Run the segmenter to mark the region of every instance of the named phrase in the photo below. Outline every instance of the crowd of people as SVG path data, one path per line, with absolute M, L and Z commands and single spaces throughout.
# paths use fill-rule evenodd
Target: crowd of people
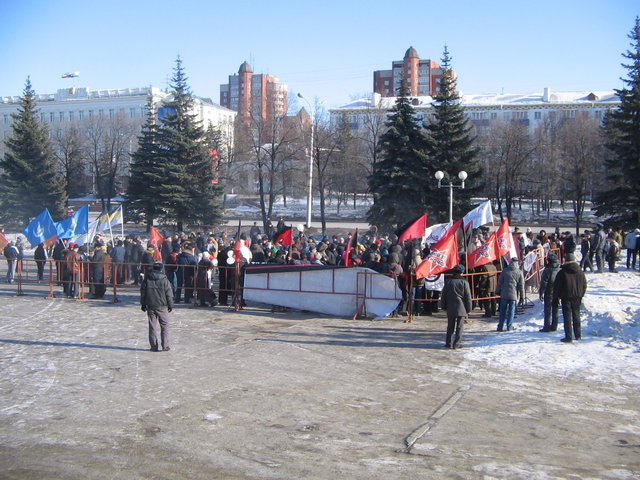
M 375 228 L 359 235 L 306 236 L 302 231 L 292 237 L 291 244 L 274 243 L 274 237 L 285 229 L 284 219 L 280 218 L 276 228 L 270 222 L 264 234 L 255 221 L 248 234 L 239 228 L 237 234 L 207 232 L 175 233 L 144 242 L 137 234 L 108 239 L 98 234 L 90 244 L 79 245 L 62 238 L 51 249 L 39 244 L 34 252 L 38 282 L 44 281 L 46 263 L 52 258 L 55 269 L 55 281 L 69 298 L 83 296 L 81 286 L 88 286 L 91 298 L 103 298 L 109 285 L 141 285 L 153 271 L 162 271 L 171 289 L 171 305 L 181 302 L 213 307 L 235 301 L 242 279 L 238 278 L 236 264 L 257 263 L 340 266 L 355 265 L 393 276 L 403 296 L 392 316 L 432 315 L 445 308 L 450 319 L 446 345 L 451 348 L 460 347 L 464 319 L 473 308 L 481 308 L 487 318 L 498 316 L 497 331 L 511 331 L 517 306 L 523 303 L 528 293 L 537 292 L 544 305 L 544 324 L 541 331 L 550 332 L 557 330 L 559 305 L 561 304 L 565 326 L 565 342 L 580 338 L 579 306 L 586 287 L 584 272 L 604 272 L 606 262 L 610 272 L 616 273 L 622 249 L 627 250 L 626 267 L 635 270 L 640 246 L 640 228 L 625 234 L 619 229 L 605 229 L 601 223 L 579 235 L 578 243 L 570 232 L 522 231 L 516 227 L 513 234 L 517 257 L 500 259 L 469 271 L 465 266 L 466 256 L 486 240 L 488 229 L 474 229 L 460 250 L 460 265 L 446 274 L 417 279 L 413 273 L 430 252 L 430 246 L 419 239 L 397 244 L 393 235 L 379 234 Z M 20 238 L 4 247 L 4 255 L 8 263 L 7 282 L 14 282 L 17 264 L 24 256 L 24 241 Z M 535 252 L 538 264 L 531 275 L 523 268 L 523 261 L 531 252 Z M 459 277 L 470 287 L 468 291 L 460 286 Z

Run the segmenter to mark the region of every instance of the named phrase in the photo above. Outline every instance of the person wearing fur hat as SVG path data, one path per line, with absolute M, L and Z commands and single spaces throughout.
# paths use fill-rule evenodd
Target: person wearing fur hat
M 577 340 L 581 340 L 581 329 L 580 308 L 582 299 L 586 292 L 587 286 L 586 276 L 575 259 L 575 255 L 571 253 L 566 255 L 566 261 L 562 266 L 556 277 L 553 288 L 553 296 L 556 301 L 560 300 L 562 305 L 562 309 L 565 337 L 560 340 L 563 342 L 572 342 L 573 339 Z
M 445 283 L 440 301 L 442 307 L 447 313 L 447 317 L 448 321 L 445 347 L 453 349 L 460 348 L 463 330 L 464 320 L 472 309 L 472 298 L 469 283 L 466 279 L 462 278 L 465 268 L 463 265 L 457 265 L 453 270 L 453 274 Z
M 540 332 L 551 332 L 557 330 L 558 320 L 558 300 L 553 297 L 553 288 L 555 279 L 560 268 L 556 254 L 549 254 L 547 257 L 547 265 L 541 275 L 539 291 L 539 296 L 544 306 L 544 324 Z

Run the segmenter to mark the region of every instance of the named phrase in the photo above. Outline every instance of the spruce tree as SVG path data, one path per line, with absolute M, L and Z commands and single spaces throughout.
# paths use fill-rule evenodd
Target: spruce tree
M 0 214 L 7 224 L 24 225 L 32 218 L 38 215 L 44 208 L 48 208 L 53 217 L 59 219 L 64 218 L 66 198 L 64 180 L 57 169 L 51 144 L 49 140 L 47 128 L 39 122 L 39 112 L 37 108 L 35 94 L 28 77 L 17 113 L 13 114 L 12 134 L 6 142 L 8 150 L 0 163 L 3 172 L 0 178 L 0 193 L 1 203 Z
M 178 230 L 183 230 L 183 224 L 213 225 L 222 218 L 222 210 L 220 201 L 222 189 L 219 183 L 214 183 L 214 166 L 212 156 L 207 145 L 205 132 L 194 111 L 194 99 L 189 89 L 181 60 L 178 57 L 172 80 L 172 98 L 163 105 L 164 112 L 158 131 L 160 147 L 159 159 L 163 162 L 164 178 L 158 189 L 158 204 L 166 213 L 166 219 L 176 221 Z
M 147 103 L 147 117 L 138 140 L 138 148 L 132 156 L 132 162 L 129 182 L 127 190 L 127 212 L 129 217 L 137 221 L 144 219 L 147 225 L 147 231 L 153 225 L 154 219 L 162 215 L 163 211 L 158 202 L 160 191 L 165 182 L 165 172 L 164 163 L 161 159 L 155 108 L 152 94 L 150 94 Z
M 465 189 L 456 189 L 453 196 L 453 215 L 454 221 L 467 213 L 471 208 L 471 197 L 479 193 L 481 182 L 481 173 L 477 157 L 478 151 L 474 146 L 475 138 L 472 134 L 466 113 L 460 103 L 460 97 L 456 90 L 456 84 L 451 68 L 451 58 L 445 45 L 442 61 L 442 76 L 439 90 L 434 97 L 432 117 L 425 127 L 426 131 L 428 149 L 425 159 L 428 172 L 424 187 L 424 194 L 429 200 L 429 223 L 444 222 L 449 221 L 449 196 L 445 189 L 438 191 L 435 174 L 439 169 L 446 174 L 442 182 L 443 186 L 453 180 L 453 185 L 459 185 L 458 175 L 460 171 L 466 171 L 469 177 L 465 184 Z
M 596 196 L 595 203 L 596 214 L 600 217 L 608 217 L 607 224 L 629 228 L 634 228 L 640 226 L 640 185 L 638 181 L 640 177 L 640 18 L 636 17 L 635 26 L 628 37 L 632 40 L 632 49 L 623 55 L 630 63 L 622 65 L 628 70 L 628 78 L 624 79 L 625 88 L 615 90 L 621 101 L 619 108 L 609 111 L 605 117 L 603 127 L 606 138 L 606 147 L 610 154 L 605 162 L 607 169 L 607 178 L 610 188 Z
M 425 201 L 422 185 L 425 181 L 424 156 L 424 138 L 421 125 L 411 104 L 405 84 L 402 81 L 400 93 L 385 125 L 389 128 L 380 138 L 378 146 L 380 152 L 379 159 L 373 166 L 373 172 L 368 178 L 368 188 L 373 197 L 373 203 L 367 215 L 369 223 L 376 226 L 382 231 L 390 231 L 425 212 Z

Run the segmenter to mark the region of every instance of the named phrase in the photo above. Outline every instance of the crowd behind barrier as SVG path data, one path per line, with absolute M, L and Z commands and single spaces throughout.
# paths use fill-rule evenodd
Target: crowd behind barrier
M 438 311 L 439 295 L 448 272 L 429 278 L 418 280 L 413 273 L 417 264 L 429 254 L 429 246 L 415 239 L 400 245 L 393 244 L 393 236 L 377 234 L 374 230 L 360 237 L 350 250 L 351 237 L 305 237 L 302 232 L 294 238 L 290 247 L 272 243 L 273 233 L 262 235 L 254 224 L 250 235 L 240 234 L 239 239 L 230 239 L 224 231 L 221 235 L 175 234 L 159 239 L 150 239 L 144 247 L 141 238 L 132 235 L 108 241 L 98 235 L 89 246 L 78 246 L 62 240 L 54 247 L 44 251 L 41 245 L 36 249 L 33 260 L 24 256 L 23 249 L 10 244 L 3 250 L 7 261 L 7 282 L 16 284 L 16 295 L 24 295 L 23 285 L 35 283 L 49 284 L 49 298 L 63 296 L 80 300 L 103 298 L 108 295 L 114 303 L 118 302 L 118 292 L 139 288 L 141 280 L 155 262 L 163 262 L 164 270 L 173 288 L 175 304 L 182 302 L 196 306 L 230 305 L 238 309 L 242 308 L 243 267 L 250 262 L 256 263 L 342 266 L 349 259 L 350 264 L 373 269 L 372 275 L 386 275 L 394 278 L 403 294 L 393 316 L 406 316 L 408 322 L 416 315 L 430 315 Z M 614 271 L 620 252 L 621 232 L 606 231 L 599 225 L 595 230 L 582 233 L 578 244 L 569 232 L 547 234 L 543 229 L 536 235 L 528 228 L 526 233 L 516 228 L 513 238 L 526 282 L 527 293 L 537 293 L 540 286 L 540 276 L 549 254 L 553 253 L 562 261 L 568 251 L 581 253 L 580 265 L 584 270 L 593 269 L 594 258 L 599 272 L 603 271 L 605 261 L 609 262 L 610 271 Z M 495 288 L 504 263 L 511 259 L 505 258 L 464 273 L 471 289 L 474 305 L 484 310 L 486 316 L 496 316 L 496 299 Z M 467 254 L 481 244 L 486 233 L 475 229 L 466 248 Z M 632 258 L 634 269 L 640 230 L 633 233 L 636 249 L 629 248 L 630 242 L 624 242 L 628 250 L 628 263 Z M 14 259 L 9 258 L 14 253 L 7 248 L 14 248 L 18 253 Z M 460 261 L 465 264 L 465 252 L 461 250 Z

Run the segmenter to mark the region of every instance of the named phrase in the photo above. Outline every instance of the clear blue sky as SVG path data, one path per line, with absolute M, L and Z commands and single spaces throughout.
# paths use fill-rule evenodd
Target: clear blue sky
M 194 94 L 219 101 L 219 87 L 247 59 L 255 72 L 274 75 L 289 86 L 290 97 L 300 92 L 312 103 L 316 99 L 327 108 L 338 106 L 372 90 L 372 71 L 389 68 L 393 60 L 401 60 L 408 47 L 413 46 L 421 57 L 440 61 L 445 43 L 452 57 L 452 66 L 458 75 L 458 89 L 464 93 L 518 93 L 541 92 L 546 86 L 556 91 L 597 91 L 622 87 L 620 77 L 626 77 L 621 54 L 630 48 L 629 34 L 640 11 L 639 0 L 540 0 L 535 2 L 512 0 L 460 0 L 456 1 L 408 0 L 384 1 L 225 0 L 143 1 L 127 0 L 0 0 L 0 96 L 20 95 L 28 75 L 37 93 L 54 93 L 57 89 L 72 86 L 96 89 L 154 86 L 166 88 L 179 54 Z M 78 79 L 61 79 L 62 73 L 80 71 Z

